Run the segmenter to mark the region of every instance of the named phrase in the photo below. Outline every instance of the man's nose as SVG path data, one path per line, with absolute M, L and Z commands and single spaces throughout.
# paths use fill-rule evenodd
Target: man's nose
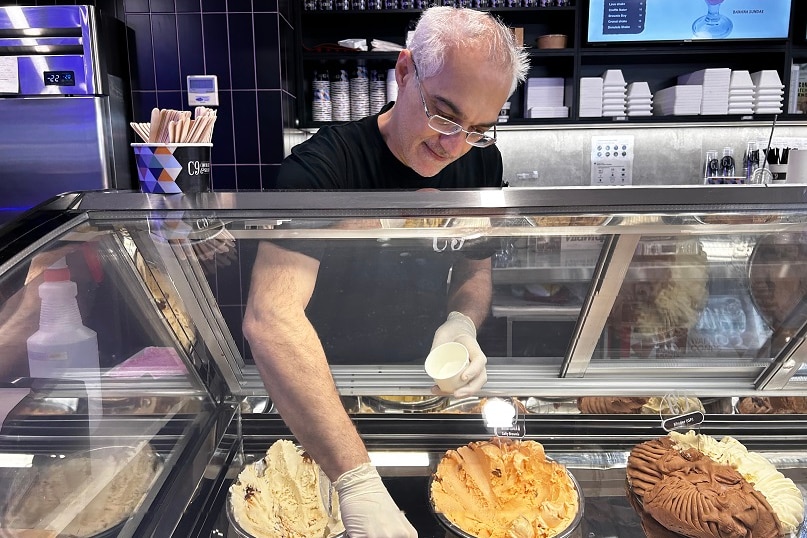
M 454 135 L 441 135 L 441 146 L 447 154 L 456 159 L 462 155 L 466 149 L 466 146 L 470 147 L 465 141 L 466 135 L 462 132 Z

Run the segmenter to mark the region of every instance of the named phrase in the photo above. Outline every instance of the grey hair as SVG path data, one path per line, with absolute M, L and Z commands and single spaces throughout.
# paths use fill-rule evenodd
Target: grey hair
M 528 53 L 523 47 L 516 44 L 513 32 L 496 17 L 488 13 L 472 9 L 443 6 L 427 8 L 420 17 L 408 48 L 412 52 L 421 78 L 428 78 L 439 74 L 443 68 L 447 50 L 465 48 L 481 50 L 487 48 L 488 57 L 494 64 L 502 66 L 512 77 L 510 92 L 511 96 L 519 83 L 525 80 L 530 67 Z

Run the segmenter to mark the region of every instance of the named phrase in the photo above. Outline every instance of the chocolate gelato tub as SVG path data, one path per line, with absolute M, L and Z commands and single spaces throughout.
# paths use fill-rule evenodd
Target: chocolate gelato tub
M 802 492 L 794 482 L 778 471 L 774 465 L 760 454 L 749 451 L 736 439 L 725 435 L 721 440 L 689 430 L 686 434 L 671 432 L 668 436 L 635 445 L 630 454 L 627 467 L 627 487 L 629 500 L 641 517 L 645 534 L 654 538 L 685 536 L 740 538 L 751 536 L 762 538 L 795 537 L 800 535 L 803 527 L 805 506 Z

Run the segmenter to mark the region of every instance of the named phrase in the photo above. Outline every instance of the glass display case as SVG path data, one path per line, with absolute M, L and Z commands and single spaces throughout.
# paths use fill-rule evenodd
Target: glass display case
M 429 505 L 428 480 L 444 451 L 493 436 L 539 440 L 552 458 L 566 465 L 581 487 L 586 507 L 575 536 L 644 536 L 640 520 L 625 494 L 625 467 L 631 447 L 675 429 L 694 429 L 716 437 L 731 436 L 765 455 L 804 492 L 807 487 L 807 371 L 804 342 L 807 325 L 807 190 L 802 186 L 738 186 L 515 189 L 438 192 L 320 192 L 208 193 L 192 196 L 97 192 L 64 194 L 0 229 L 0 483 L 3 530 L 47 530 L 49 536 L 240 536 L 226 517 L 227 489 L 244 464 L 258 459 L 276 439 L 293 439 L 263 385 L 242 328 L 255 258 L 272 265 L 288 251 L 317 263 L 306 313 L 323 343 L 340 396 L 392 494 L 423 537 L 447 534 Z M 470 266 L 475 271 L 476 297 L 487 316 L 477 327 L 477 341 L 487 357 L 487 382 L 478 395 L 460 399 L 435 394 L 422 364 Z M 514 411 L 507 424 L 491 423 L 484 409 L 493 401 L 508 403 Z

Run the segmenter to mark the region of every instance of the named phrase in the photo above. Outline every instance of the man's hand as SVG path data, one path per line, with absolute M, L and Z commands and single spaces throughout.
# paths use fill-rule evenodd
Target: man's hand
M 350 538 L 417 538 L 417 532 L 397 506 L 390 496 L 374 466 L 367 462 L 339 476 L 334 484 L 338 494 L 342 521 Z
M 448 342 L 459 342 L 468 348 L 470 363 L 461 376 L 461 380 L 464 384 L 454 392 L 454 397 L 465 397 L 477 393 L 487 380 L 486 367 L 487 359 L 476 339 L 476 329 L 473 321 L 462 313 L 454 311 L 449 314 L 447 320 L 436 330 L 431 349 Z M 432 392 L 440 390 L 435 387 Z

